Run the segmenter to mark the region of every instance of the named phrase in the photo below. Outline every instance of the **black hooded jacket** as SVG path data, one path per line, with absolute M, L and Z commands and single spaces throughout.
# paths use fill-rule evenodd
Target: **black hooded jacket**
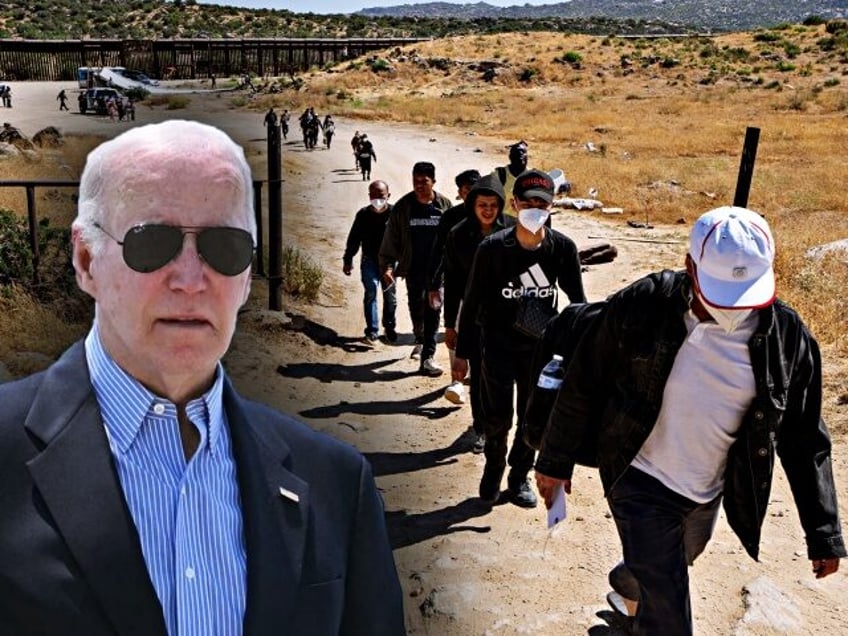
M 479 194 L 494 195 L 498 197 L 498 214 L 491 232 L 496 232 L 507 226 L 503 212 L 505 202 L 503 188 L 499 180 L 491 175 L 482 178 L 471 188 L 464 204 L 467 215 L 449 231 L 445 242 L 444 265 L 444 319 L 446 328 L 455 328 L 460 305 L 465 289 L 477 246 L 485 237 L 474 211 L 476 199 Z

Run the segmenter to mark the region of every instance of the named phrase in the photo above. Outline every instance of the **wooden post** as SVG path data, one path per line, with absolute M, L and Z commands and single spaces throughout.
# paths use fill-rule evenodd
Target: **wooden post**
M 747 127 L 746 132 L 737 180 L 736 189 L 733 202 L 733 205 L 737 207 L 747 207 L 757 150 L 760 129 L 753 127 Z

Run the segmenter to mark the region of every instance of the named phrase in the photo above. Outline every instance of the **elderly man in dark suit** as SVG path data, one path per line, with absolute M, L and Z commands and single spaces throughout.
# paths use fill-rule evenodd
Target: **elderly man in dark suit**
M 255 233 L 250 171 L 241 148 L 217 129 L 193 122 L 173 121 L 129 130 L 91 152 L 81 182 L 78 218 L 73 223 L 73 260 L 79 286 L 96 300 L 96 316 L 91 331 L 46 371 L 0 388 L 0 634 L 139 634 L 404 634 L 402 597 L 385 528 L 382 505 L 367 462 L 354 449 L 235 393 L 220 362 L 234 334 L 237 312 L 248 296 Z

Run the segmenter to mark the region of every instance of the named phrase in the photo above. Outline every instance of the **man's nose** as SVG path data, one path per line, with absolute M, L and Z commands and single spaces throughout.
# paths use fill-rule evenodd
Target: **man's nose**
M 206 275 L 205 264 L 197 248 L 197 242 L 195 233 L 188 232 L 184 235 L 182 249 L 172 263 L 170 282 L 172 288 L 188 291 L 197 291 L 203 289 L 206 284 Z

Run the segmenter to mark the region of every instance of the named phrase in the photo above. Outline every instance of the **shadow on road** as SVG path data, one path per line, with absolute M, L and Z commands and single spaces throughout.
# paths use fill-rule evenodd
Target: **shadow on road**
M 393 364 L 399 360 L 381 360 L 359 365 L 353 365 L 325 363 L 296 363 L 277 366 L 277 373 L 285 377 L 299 379 L 310 377 L 326 383 L 335 382 L 348 382 L 369 383 L 399 380 L 416 374 L 416 371 L 389 370 L 385 371 L 380 369 Z
M 464 432 L 447 447 L 415 453 L 411 452 L 394 453 L 390 452 L 372 452 L 364 454 L 371 464 L 374 475 L 378 476 L 412 472 L 435 467 L 456 462 L 455 456 L 470 452 L 474 441 L 473 437 Z
M 473 518 L 485 516 L 491 511 L 491 506 L 485 504 L 476 498 L 469 498 L 455 505 L 425 513 L 415 514 L 409 514 L 404 511 L 387 511 L 386 516 L 387 526 L 392 549 L 406 547 L 436 537 L 461 532 L 487 533 L 491 531 L 491 525 L 456 525 Z
M 442 398 L 444 388 L 439 388 L 426 394 L 406 400 L 392 401 L 388 400 L 376 401 L 366 401 L 354 403 L 342 401 L 335 405 L 317 407 L 298 412 L 301 416 L 315 419 L 337 417 L 343 414 L 384 415 L 401 414 L 406 414 L 422 416 L 432 420 L 444 418 L 459 407 L 454 406 L 446 407 L 438 407 L 426 406 L 431 402 Z

